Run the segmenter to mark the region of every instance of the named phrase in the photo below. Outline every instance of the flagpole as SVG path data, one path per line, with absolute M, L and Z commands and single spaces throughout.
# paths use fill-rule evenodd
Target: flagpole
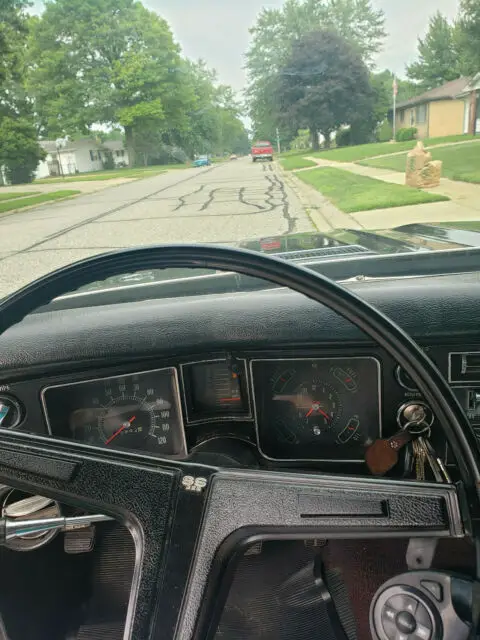
M 396 100 L 397 88 L 396 77 L 394 73 L 393 80 L 393 138 L 395 141 L 396 137 Z

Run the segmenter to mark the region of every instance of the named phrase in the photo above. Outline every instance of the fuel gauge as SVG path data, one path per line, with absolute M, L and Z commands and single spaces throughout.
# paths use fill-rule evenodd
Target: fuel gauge
M 244 360 L 236 360 L 232 362 L 225 360 L 217 360 L 188 364 L 183 369 L 183 378 L 189 400 L 188 414 L 190 422 L 234 416 L 248 417 L 250 412 L 246 382 L 246 369 Z

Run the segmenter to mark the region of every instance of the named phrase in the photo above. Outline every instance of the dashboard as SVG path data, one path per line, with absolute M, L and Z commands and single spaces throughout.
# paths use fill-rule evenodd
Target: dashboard
M 353 469 L 356 473 L 365 471 L 365 449 L 377 439 L 394 435 L 401 425 L 402 407 L 423 402 L 411 379 L 386 353 L 372 347 L 334 348 L 325 345 L 304 349 L 204 354 L 204 358 L 155 360 L 155 367 L 149 360 L 138 366 L 131 365 L 51 376 L 14 382 L 0 387 L 0 424 L 5 427 L 33 432 L 86 445 L 157 458 L 197 459 L 201 462 L 225 461 L 225 453 L 237 463 L 249 466 L 319 468 Z M 439 362 L 455 362 L 456 353 L 444 347 L 426 347 Z M 471 403 L 472 393 L 463 385 L 456 389 L 463 402 Z M 433 439 L 447 459 L 446 445 L 433 428 Z
M 111 449 L 113 454 L 194 460 L 215 464 L 333 470 L 342 473 L 369 473 L 364 462 L 365 449 L 378 438 L 387 438 L 398 432 L 406 405 L 423 405 L 431 426 L 432 442 L 442 458 L 451 463 L 443 437 L 412 380 L 387 353 L 334 314 L 293 293 L 284 290 L 170 301 L 147 301 L 96 308 L 35 314 L 0 337 L 0 425 L 80 444 L 91 449 Z M 407 329 L 416 338 L 449 381 L 475 429 L 480 429 L 480 334 L 473 314 L 480 292 L 479 279 L 434 277 L 350 285 Z

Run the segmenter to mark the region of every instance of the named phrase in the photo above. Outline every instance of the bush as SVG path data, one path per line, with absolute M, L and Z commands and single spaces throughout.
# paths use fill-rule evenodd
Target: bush
M 413 140 L 416 138 L 417 131 L 417 127 L 410 127 L 408 128 L 402 128 L 397 131 L 395 138 L 397 142 Z
M 336 134 L 335 141 L 337 147 L 342 147 L 351 145 L 351 135 L 350 128 L 345 128 L 343 129 L 339 129 Z
M 393 129 L 392 125 L 387 121 L 389 120 L 384 120 L 379 126 L 376 133 L 376 138 L 378 142 L 386 142 L 390 141 L 393 137 Z
M 102 148 L 102 165 L 104 170 L 113 170 L 116 168 L 113 153 L 110 149 L 106 148 Z

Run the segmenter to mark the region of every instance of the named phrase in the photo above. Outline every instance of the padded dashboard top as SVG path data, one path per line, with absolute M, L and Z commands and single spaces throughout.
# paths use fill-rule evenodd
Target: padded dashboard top
M 0 337 L 0 370 L 4 373 L 19 373 L 26 368 L 69 363 L 85 363 L 106 358 L 119 361 L 156 355 L 184 354 L 202 350 L 245 349 L 341 342 L 367 343 L 369 339 L 346 320 L 341 319 L 333 312 L 296 293 L 283 289 L 242 293 L 144 301 L 32 314 Z M 457 275 L 348 282 L 346 286 L 389 316 L 415 339 L 422 343 L 473 341 L 480 337 L 480 278 L 478 274 L 461 274 Z

